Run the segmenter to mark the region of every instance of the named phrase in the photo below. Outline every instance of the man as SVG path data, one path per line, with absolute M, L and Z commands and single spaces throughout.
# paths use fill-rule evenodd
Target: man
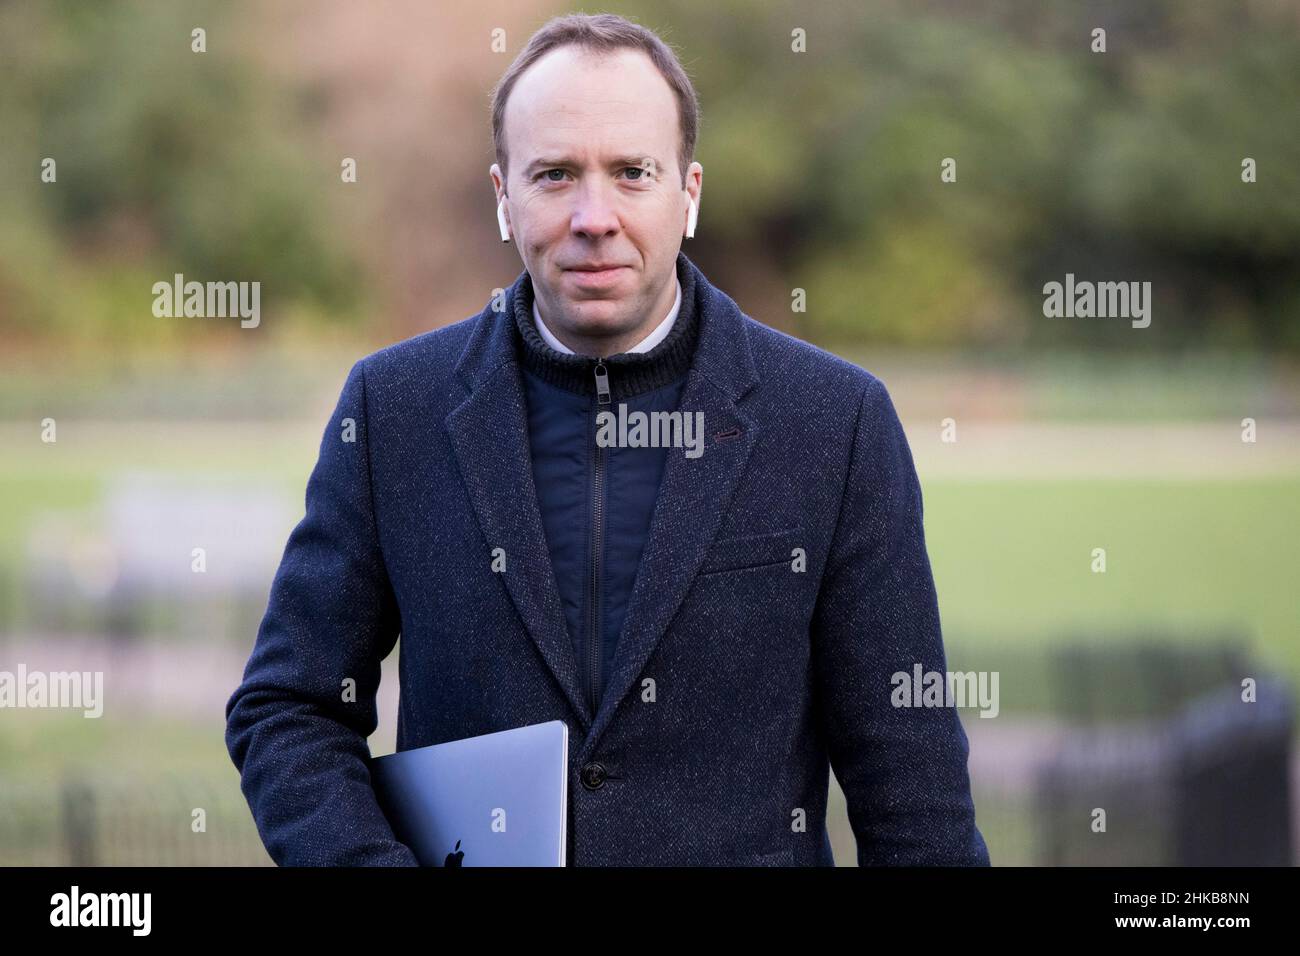
M 893 707 L 894 674 L 946 669 L 935 593 L 923 536 L 921 495 L 905 436 L 884 385 L 863 369 L 751 320 L 679 250 L 698 213 L 703 168 L 692 158 L 697 122 L 696 94 L 673 54 L 655 35 L 613 15 L 555 19 L 535 35 L 499 84 L 493 111 L 497 162 L 491 169 L 503 238 L 515 240 L 526 268 L 500 298 L 474 317 L 378 351 L 352 366 L 307 489 L 306 516 L 291 535 L 243 682 L 227 705 L 229 748 L 266 847 L 279 864 L 415 864 L 384 818 L 371 787 L 367 738 L 375 729 L 380 663 L 401 635 L 399 751 L 560 718 L 570 726 L 568 864 L 832 865 L 825 820 L 829 761 L 846 794 L 860 864 L 988 864 L 969 793 L 966 738 L 954 709 Z

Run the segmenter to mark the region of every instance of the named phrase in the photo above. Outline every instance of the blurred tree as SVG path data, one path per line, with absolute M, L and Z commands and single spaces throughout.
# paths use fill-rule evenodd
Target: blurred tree
M 0 229 L 0 327 L 19 336 L 43 333 L 85 341 L 193 339 L 222 333 L 223 325 L 199 322 L 182 327 L 153 318 L 151 284 L 179 272 L 199 281 L 261 281 L 263 313 L 301 303 L 325 319 L 355 308 L 365 288 L 357 261 L 330 216 L 330 187 L 338 183 L 337 163 L 315 148 L 311 130 L 297 119 L 289 92 L 261 71 L 248 52 L 252 39 L 240 31 L 240 6 L 207 2 L 185 4 L 59 2 L 0 6 L 0 58 L 13 72 L 1 95 L 8 134 L 1 148 L 6 169 Z M 40 162 L 49 156 L 57 162 L 57 183 L 40 182 Z M 198 25 L 207 31 L 207 52 L 191 51 L 191 30 Z
M 1042 285 L 1071 271 L 1081 278 L 1154 282 L 1157 312 L 1141 347 L 1221 345 L 1300 349 L 1300 16 L 1294 3 L 1177 2 L 1073 4 L 1035 0 L 929 0 L 913 3 L 761 5 L 731 0 L 702 7 L 682 2 L 656 3 L 652 17 L 636 17 L 642 4 L 623 4 L 621 10 L 653 28 L 670 23 L 705 110 L 698 155 L 706 170 L 701 239 L 736 288 L 763 287 L 745 268 L 780 270 L 782 286 L 807 289 L 809 312 L 791 322 L 800 334 L 830 343 L 1097 345 L 1134 348 L 1125 326 L 1043 321 Z M 1258 183 L 1241 182 L 1241 160 L 1249 155 L 1261 163 Z M 756 307 L 783 324 L 788 299 Z M 1091 30 L 1108 29 L 1107 53 L 1091 52 Z M 957 182 L 940 182 L 940 163 L 956 160 Z M 807 33 L 807 53 L 790 51 L 795 28 Z
M 698 157 L 706 170 L 700 237 L 684 248 L 754 315 L 824 344 L 1079 346 L 1161 350 L 1221 346 L 1300 352 L 1300 14 L 1287 0 L 1069 4 L 1036 0 L 931 0 L 822 4 L 660 1 L 617 6 L 676 45 L 700 92 L 703 111 Z M 495 14 L 464 8 L 431 14 L 417 2 L 373 13 L 331 0 L 270 17 L 252 4 L 180 3 L 0 4 L 0 101 L 6 132 L 0 144 L 0 329 L 26 336 L 77 329 L 78 341 L 203 335 L 186 326 L 159 324 L 142 305 L 151 282 L 171 276 L 262 280 L 264 306 L 319 321 L 359 322 L 381 338 L 458 318 L 461 300 L 481 308 L 480 285 L 519 263 L 494 240 L 485 168 L 490 158 L 485 92 L 548 9 L 510 21 L 510 56 L 484 52 Z M 1041 287 L 1069 272 L 1091 281 L 1152 281 L 1155 300 L 1152 326 L 1136 339 L 1125 324 L 1044 320 Z M 361 141 L 386 175 L 351 202 L 375 202 L 382 216 L 339 217 L 337 144 Z M 59 186 L 40 184 L 37 165 L 45 155 L 59 159 Z M 209 53 L 190 53 L 189 31 L 200 22 L 208 27 Z M 1241 182 L 1242 158 L 1258 161 L 1258 183 Z M 310 44 L 291 45 L 286 31 L 314 26 Z M 792 289 L 806 289 L 808 312 L 791 313 Z M 1091 52 L 1091 30 L 1107 29 L 1107 52 Z M 456 63 L 450 74 L 420 68 L 430 58 Z M 807 31 L 807 53 L 791 51 L 793 30 Z M 941 162 L 955 160 L 957 181 L 941 182 Z

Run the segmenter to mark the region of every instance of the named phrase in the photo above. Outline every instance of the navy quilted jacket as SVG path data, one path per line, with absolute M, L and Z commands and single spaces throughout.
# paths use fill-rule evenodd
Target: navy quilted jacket
M 348 376 L 307 487 L 305 516 L 290 536 L 243 680 L 227 703 L 227 743 L 262 839 L 278 864 L 415 865 L 411 851 L 395 839 L 370 787 L 368 737 L 374 731 L 380 664 L 401 634 L 398 750 L 557 719 L 570 725 L 569 865 L 831 865 L 825 821 L 829 765 L 846 793 L 860 864 L 988 864 L 970 796 L 967 739 L 952 707 L 894 708 L 892 674 L 946 669 L 933 581 L 924 542 L 921 493 L 903 430 L 883 383 L 859 367 L 752 320 L 679 252 L 684 309 L 668 338 L 649 353 L 606 358 L 599 385 L 593 359 L 547 353 L 524 318 L 532 308 L 527 271 L 478 315 L 380 350 L 356 363 Z M 598 448 L 593 433 L 596 411 L 677 410 L 703 415 L 703 448 Z M 357 701 L 344 701 L 339 688 L 349 676 L 357 683 Z

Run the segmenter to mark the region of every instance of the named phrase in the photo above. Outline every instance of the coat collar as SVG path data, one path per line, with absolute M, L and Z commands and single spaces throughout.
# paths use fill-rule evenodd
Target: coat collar
M 731 298 L 711 284 L 681 251 L 678 260 L 692 272 L 700 328 L 696 351 L 679 407 L 684 412 L 703 412 L 706 446 L 700 458 L 686 459 L 685 449 L 670 449 L 615 657 L 598 713 L 591 714 L 585 701 L 572 641 L 568 634 L 543 529 L 532 473 L 525 393 L 519 367 L 517 331 L 512 318 L 513 298 L 526 271 L 480 314 L 455 370 L 469 394 L 447 417 L 445 422 L 465 485 L 490 551 L 480 559 L 489 562 L 491 549 L 504 548 L 507 569 L 499 574 L 529 633 L 587 733 L 580 759 L 588 756 L 672 620 L 698 572 L 754 447 L 758 424 L 735 404 L 758 382 L 745 315 Z

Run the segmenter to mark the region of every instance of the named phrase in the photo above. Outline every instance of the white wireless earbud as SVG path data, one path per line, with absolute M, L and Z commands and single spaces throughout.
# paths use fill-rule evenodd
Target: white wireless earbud
M 498 204 L 497 211 L 497 216 L 502 242 L 509 241 L 510 237 L 504 210 L 504 199 Z
M 688 238 L 694 238 L 695 229 L 697 221 L 698 211 L 698 207 L 695 201 L 691 200 L 689 205 L 686 230 L 685 235 Z

